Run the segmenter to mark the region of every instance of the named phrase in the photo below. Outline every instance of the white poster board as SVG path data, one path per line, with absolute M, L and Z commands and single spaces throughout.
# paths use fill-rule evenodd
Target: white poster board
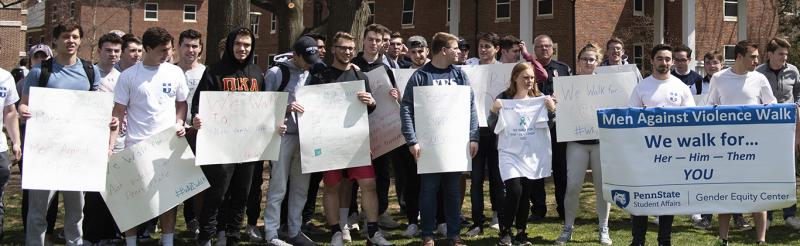
M 111 114 L 114 103 L 112 93 L 31 87 L 29 105 L 32 117 L 28 119 L 24 144 L 24 170 L 22 178 L 22 189 L 83 191 L 100 191 L 104 189 L 108 156 Z
M 375 69 L 365 74 L 368 76 L 372 95 L 376 102 L 376 107 L 374 111 L 369 114 L 370 139 L 372 159 L 377 158 L 404 144 L 405 140 L 401 132 L 400 108 L 398 102 L 389 94 L 392 87 L 391 81 L 385 69 Z
M 475 95 L 475 103 L 478 117 L 479 127 L 488 127 L 487 119 L 490 114 L 489 110 L 494 102 L 495 98 L 509 87 L 511 78 L 511 73 L 516 63 L 494 63 L 496 64 L 474 65 L 467 65 L 459 67 L 467 74 L 471 86 Z
M 409 69 L 392 69 L 398 89 L 400 92 L 401 99 L 404 95 L 407 84 L 409 80 L 413 74 L 417 69 L 413 69 L 407 68 Z
M 420 156 L 417 162 L 418 174 L 449 172 L 471 171 L 471 157 L 469 148 L 470 122 L 470 86 L 417 86 L 413 88 L 414 98 L 414 118 L 416 138 L 421 149 Z
M 600 66 L 599 66 L 595 69 L 595 73 L 598 74 L 615 73 L 628 72 L 632 72 L 636 74 L 637 78 L 637 83 L 642 81 L 642 76 L 636 64 L 627 64 L 625 65 Z
M 124 150 L 113 155 L 108 164 L 108 172 L 106 188 L 101 194 L 121 231 L 125 231 L 160 215 L 198 193 L 208 188 L 209 184 L 200 167 L 194 165 L 194 157 L 185 138 L 177 138 L 175 129 L 167 128 L 159 133 Z
M 556 120 L 557 142 L 599 139 L 599 132 L 597 121 L 597 109 L 621 107 L 627 106 L 630 95 L 637 82 L 637 76 L 631 72 L 554 77 L 554 93 L 558 101 Z
M 287 105 L 288 93 L 282 92 L 239 92 L 201 91 L 200 95 L 199 116 L 203 121 L 202 128 L 197 131 L 197 152 L 196 165 L 242 163 L 263 160 L 278 160 L 281 140 L 279 127 L 283 123 Z
M 364 80 L 355 81 L 306 86 L 300 87 L 296 93 L 297 102 L 304 107 L 304 113 L 298 114 L 298 124 L 302 169 L 302 173 L 309 173 L 371 165 L 370 150 L 369 123 L 366 105 L 357 99 L 357 92 L 365 91 Z
M 769 104 L 771 105 L 664 108 L 630 108 L 606 109 L 598 111 L 603 185 L 603 193 L 606 200 L 635 215 L 670 215 L 693 214 L 746 213 L 784 208 L 796 203 L 794 139 L 796 108 L 795 104 Z

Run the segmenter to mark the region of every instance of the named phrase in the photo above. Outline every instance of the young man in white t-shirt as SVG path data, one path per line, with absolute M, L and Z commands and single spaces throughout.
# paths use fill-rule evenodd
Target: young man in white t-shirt
M 695 104 L 690 88 L 677 78 L 670 74 L 671 66 L 673 65 L 672 52 L 672 47 L 667 45 L 659 44 L 654 47 L 651 53 L 651 63 L 653 67 L 652 75 L 646 78 L 636 85 L 629 100 L 629 107 L 672 107 L 695 106 Z M 632 241 L 631 245 L 638 246 L 645 244 L 645 236 L 647 229 L 647 216 L 632 216 Z M 658 244 L 667 246 L 671 245 L 671 236 L 672 224 L 674 217 L 673 215 L 658 216 L 659 224 Z
M 6 135 L 0 130 L 0 201 L 2 200 L 4 188 L 10 176 L 10 167 L 13 160 L 20 160 L 21 154 L 20 134 L 18 116 L 15 104 L 19 99 L 14 79 L 10 72 L 0 68 L 0 101 L 3 107 L 3 114 L 0 120 L 0 124 L 4 125 L 12 144 L 10 150 L 6 140 Z M 4 204 L 0 202 L 0 242 L 2 244 L 3 232 Z
M 713 75 L 710 82 L 709 105 L 752 105 L 778 103 L 774 96 L 768 80 L 763 74 L 754 71 L 759 62 L 758 46 L 750 41 L 745 40 L 737 43 L 734 49 L 736 56 L 733 67 L 723 70 Z M 767 228 L 767 211 L 753 212 L 756 229 L 757 244 L 761 244 L 765 243 L 765 236 Z M 722 245 L 728 245 L 728 236 L 731 214 L 719 214 L 719 236 L 722 241 Z
M 176 128 L 176 134 L 180 137 L 185 135 L 184 121 L 187 113 L 187 104 L 188 90 L 185 77 L 182 70 L 176 66 L 165 62 L 172 48 L 173 38 L 166 30 L 160 27 L 148 28 L 143 35 L 142 41 L 145 51 L 142 62 L 137 63 L 124 71 L 120 76 L 119 81 L 115 89 L 113 116 L 118 118 L 127 117 L 128 134 L 124 146 L 129 147 L 158 133 L 168 128 Z M 161 244 L 167 246 L 172 246 L 173 242 L 177 209 L 173 208 L 158 217 L 162 227 Z M 132 229 L 125 232 L 127 246 L 136 245 L 136 230 Z M 111 133 L 111 139 L 116 138 L 117 131 Z
M 179 60 L 176 64 L 182 69 L 186 78 L 188 89 L 188 96 L 187 100 L 188 108 L 191 108 L 191 104 L 192 98 L 202 76 L 207 67 L 199 62 L 200 55 L 202 54 L 204 47 L 202 40 L 202 34 L 196 30 L 192 29 L 188 29 L 183 31 L 179 34 L 178 49 Z M 194 197 L 185 200 L 183 212 L 187 231 L 193 232 L 195 235 L 199 234 L 199 223 L 195 214 Z M 187 129 L 187 139 L 193 150 L 195 149 L 195 140 L 196 132 L 191 129 Z M 190 115 L 187 114 L 186 120 L 186 124 L 190 126 Z

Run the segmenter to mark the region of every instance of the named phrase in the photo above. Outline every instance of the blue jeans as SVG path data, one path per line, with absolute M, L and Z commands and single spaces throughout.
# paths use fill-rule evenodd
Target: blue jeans
M 460 216 L 461 200 L 460 181 L 462 172 L 449 172 L 447 173 L 442 173 L 420 174 L 420 208 L 422 224 L 422 230 L 421 234 L 422 238 L 433 236 L 433 232 L 436 225 L 437 203 L 437 193 L 440 187 L 443 186 L 444 196 L 444 206 L 445 218 L 447 226 L 447 238 L 457 238 L 460 233 L 461 225 Z

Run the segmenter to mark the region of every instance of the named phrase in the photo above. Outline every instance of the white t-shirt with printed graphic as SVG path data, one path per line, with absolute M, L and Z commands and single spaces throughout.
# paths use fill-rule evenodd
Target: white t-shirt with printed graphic
M 668 107 L 691 106 L 695 106 L 694 99 L 690 88 L 679 79 L 671 75 L 667 80 L 659 80 L 651 76 L 644 79 L 636 85 L 630 97 L 629 102 L 629 107 Z
M 186 78 L 188 89 L 188 96 L 187 101 L 188 105 L 188 109 L 191 109 L 191 105 L 195 91 L 204 73 L 206 66 L 200 63 L 198 66 L 192 69 L 185 71 L 184 74 Z M 191 125 L 189 121 L 190 116 L 187 112 L 186 123 L 187 125 Z
M 121 73 L 115 68 L 112 68 L 108 73 L 104 73 L 99 67 L 100 66 L 95 65 L 94 67 L 95 73 L 100 76 L 98 91 L 105 92 L 113 92 L 118 80 Z
M 11 73 L 1 68 L 0 69 L 0 99 L 2 102 L 3 107 L 15 104 L 19 99 L 19 97 L 15 81 Z M 8 146 L 5 134 L 1 129 L 0 132 L 0 152 L 4 152 L 8 150 Z M 4 117 L 0 116 L 0 127 L 4 126 Z
M 176 126 L 176 109 L 175 102 L 182 102 L 187 100 L 188 94 L 188 88 L 183 71 L 177 66 L 167 63 L 163 63 L 158 66 L 146 66 L 140 62 L 122 72 L 114 92 L 114 102 L 127 106 L 127 127 L 128 133 L 125 143 L 126 147 L 131 146 L 167 128 Z
M 767 78 L 762 73 L 751 71 L 744 75 L 740 75 L 733 73 L 732 69 L 728 68 L 713 75 L 710 82 L 710 90 L 708 102 L 709 105 L 753 105 L 760 104 L 777 103 L 777 100 L 773 94 L 771 87 Z
M 551 175 L 551 168 L 552 154 L 550 133 L 548 124 L 548 114 L 544 102 L 544 96 L 534 98 L 515 100 L 501 100 L 503 107 L 499 112 L 497 124 L 494 131 L 498 134 L 498 155 L 500 175 L 503 181 L 514 178 L 523 177 L 530 179 L 540 179 Z

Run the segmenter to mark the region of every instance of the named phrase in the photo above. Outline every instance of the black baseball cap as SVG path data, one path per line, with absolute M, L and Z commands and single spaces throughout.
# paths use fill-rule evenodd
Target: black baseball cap
M 294 52 L 301 57 L 308 64 L 314 64 L 320 62 L 321 60 L 319 56 L 317 44 L 316 40 L 310 37 L 306 36 L 302 36 L 294 43 L 293 48 Z
M 458 37 L 458 48 L 461 50 L 468 50 L 470 49 L 470 45 L 466 39 L 462 37 Z

